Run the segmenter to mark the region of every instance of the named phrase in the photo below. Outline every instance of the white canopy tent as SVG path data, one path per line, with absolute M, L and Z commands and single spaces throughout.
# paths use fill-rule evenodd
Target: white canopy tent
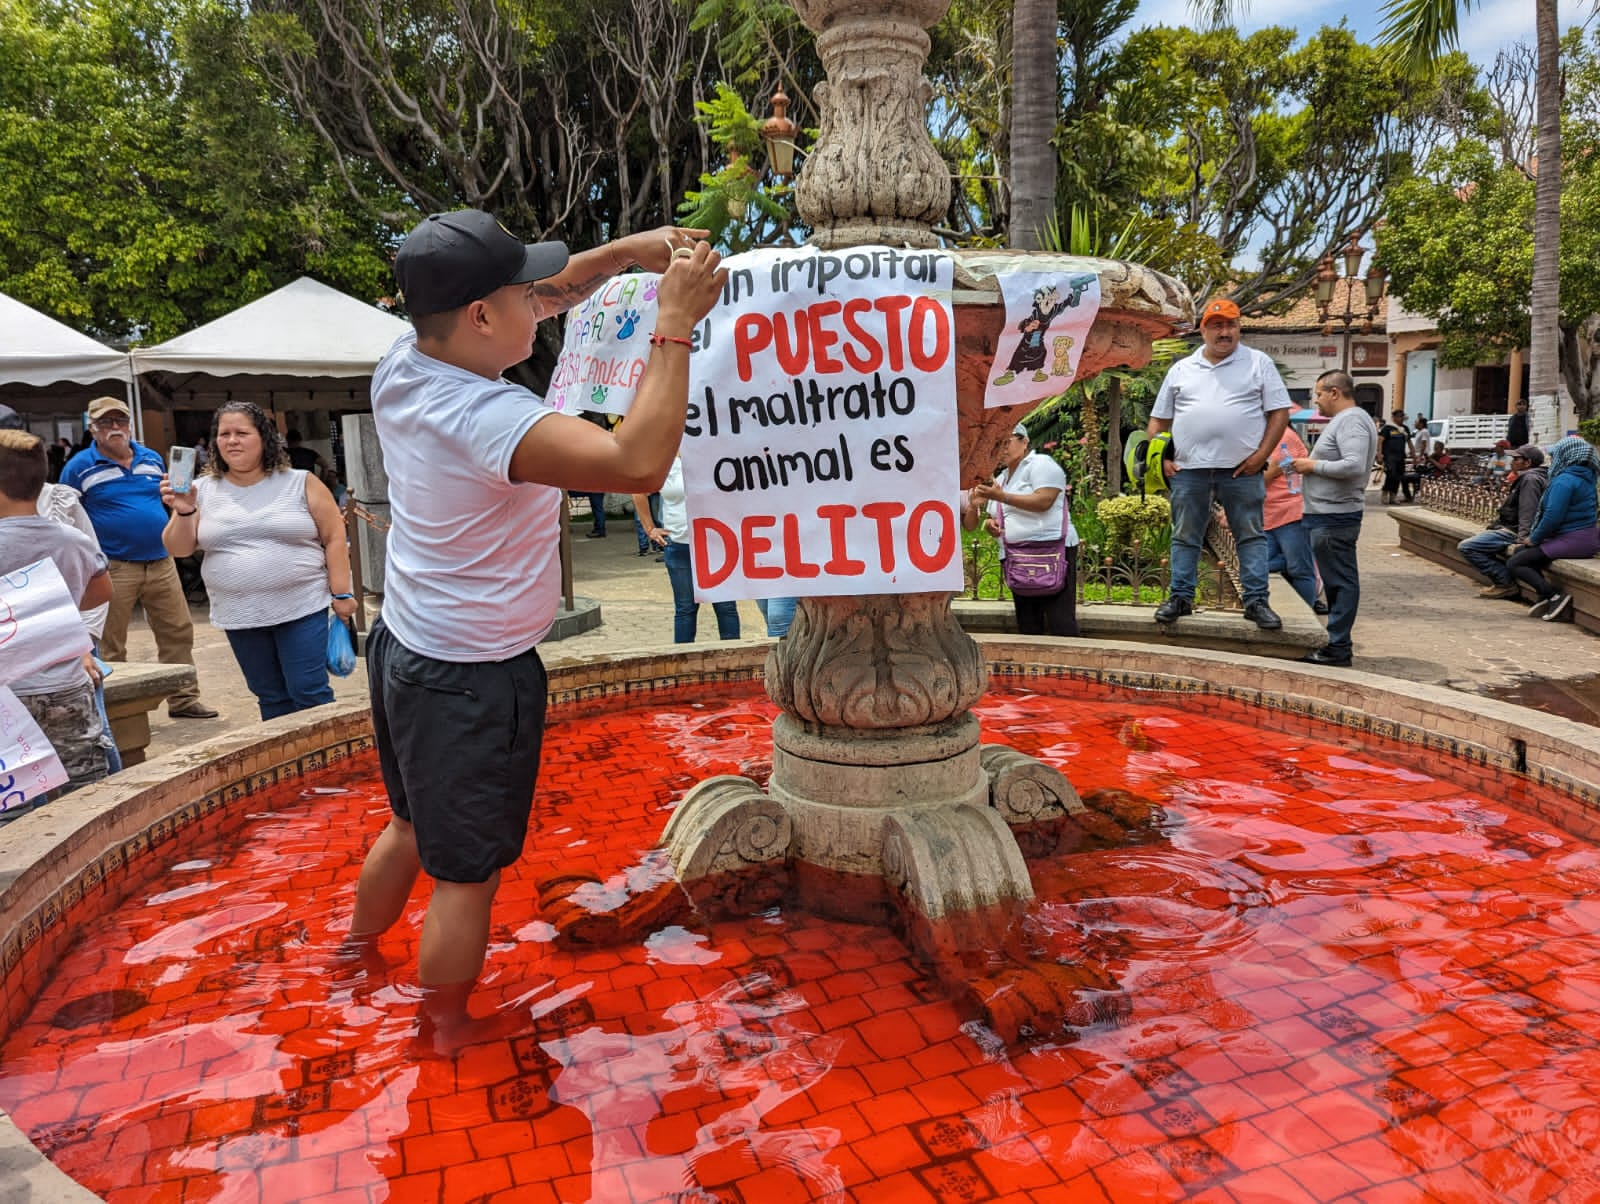
M 116 380 L 131 403 L 135 397 L 129 356 L 104 345 L 6 295 L 0 293 L 0 385 L 20 385 L 32 390 L 45 390 L 52 386 L 81 386 Z M 66 389 L 59 392 L 81 394 L 83 389 Z M 73 397 L 80 411 L 83 397 Z
M 163 343 L 132 350 L 135 374 L 174 408 L 208 409 L 225 400 L 253 400 L 270 410 L 301 409 L 351 410 L 368 408 L 367 379 L 398 336 L 410 329 L 408 322 L 304 276 L 224 316 Z
M 163 343 L 135 349 L 132 354 L 136 373 L 203 374 L 211 376 L 262 375 L 307 378 L 369 377 L 379 359 L 409 326 L 406 322 L 305 276 L 220 318 Z

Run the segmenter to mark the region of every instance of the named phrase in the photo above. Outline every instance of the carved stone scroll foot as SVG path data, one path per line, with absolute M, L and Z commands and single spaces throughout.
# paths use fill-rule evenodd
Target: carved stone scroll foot
M 981 747 L 981 766 L 990 779 L 992 805 L 1008 825 L 1032 824 L 1084 813 L 1086 809 L 1074 787 L 1061 772 L 1033 757 L 1006 746 L 986 744 Z
M 784 806 L 764 794 L 752 780 L 724 774 L 698 783 L 685 797 L 668 822 L 661 840 L 668 850 L 679 882 L 687 883 L 721 873 L 737 872 L 760 866 L 782 865 L 788 859 L 793 827 Z
M 899 893 L 912 910 L 932 921 L 953 913 L 970 912 L 1034 898 L 1029 872 L 1011 832 L 992 808 L 960 804 L 939 809 L 896 810 L 885 819 L 883 847 L 884 875 L 891 889 Z

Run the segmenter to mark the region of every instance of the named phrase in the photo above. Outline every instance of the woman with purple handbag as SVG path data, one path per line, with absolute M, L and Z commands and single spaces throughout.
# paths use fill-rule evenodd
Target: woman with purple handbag
M 963 523 L 970 529 L 977 527 L 980 503 L 990 503 L 984 528 L 1000 540 L 1006 584 L 1011 591 L 1019 633 L 1027 635 L 1077 636 L 1075 559 L 1078 539 L 1067 508 L 1066 475 L 1052 457 L 1032 452 L 1026 427 L 1018 422 L 1005 448 L 1003 468 L 992 481 L 973 486 L 970 505 L 963 510 Z

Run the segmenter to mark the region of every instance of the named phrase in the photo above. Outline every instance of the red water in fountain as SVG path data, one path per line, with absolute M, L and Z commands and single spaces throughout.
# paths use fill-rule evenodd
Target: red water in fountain
M 607 947 L 568 947 L 537 909 L 537 882 L 562 883 L 560 898 L 602 916 L 653 897 L 664 868 L 650 849 L 682 791 L 710 773 L 766 774 L 772 706 L 755 695 L 713 704 L 678 696 L 552 723 L 529 850 L 502 888 L 485 982 L 473 1009 L 521 1014 L 521 1036 L 467 1047 L 454 1061 L 416 1057 L 415 936 L 425 897 L 382 949 L 388 966 L 341 965 L 336 958 L 362 852 L 387 815 L 374 765 L 362 764 L 250 800 L 254 815 L 240 832 L 192 845 L 124 906 L 90 926 L 3 1050 L 0 1101 L 32 1139 L 77 1180 L 114 1201 L 740 1201 L 1525 1200 L 1600 1199 L 1600 853 L 1534 813 L 1558 802 L 1507 781 L 1479 793 L 1408 767 L 1401 749 L 1375 754 L 1146 703 L 994 690 L 980 709 L 986 731 L 1060 766 L 1083 792 L 1116 789 L 1164 808 L 1161 841 L 1054 858 L 1032 866 L 1039 897 L 1015 934 L 1043 966 L 1081 967 L 1118 997 L 1009 1048 L 916 964 L 890 930 L 821 920 L 788 906 L 713 924 L 676 912 L 643 914 L 644 935 Z

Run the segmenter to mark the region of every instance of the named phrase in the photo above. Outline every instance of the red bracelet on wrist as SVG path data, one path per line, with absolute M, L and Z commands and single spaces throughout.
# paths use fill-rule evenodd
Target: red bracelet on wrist
M 659 347 L 669 343 L 677 344 L 692 348 L 694 344 L 690 338 L 674 336 L 665 336 L 653 331 L 649 337 L 650 345 Z

